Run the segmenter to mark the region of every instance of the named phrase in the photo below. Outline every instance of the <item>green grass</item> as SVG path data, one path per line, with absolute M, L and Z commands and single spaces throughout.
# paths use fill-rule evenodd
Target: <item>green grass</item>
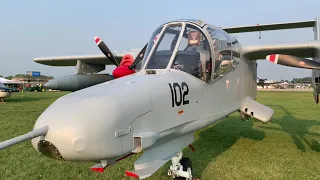
M 320 106 L 315 105 L 311 92 L 258 92 L 258 101 L 274 109 L 275 113 L 272 124 L 263 124 L 253 120 L 242 122 L 237 112 L 227 118 L 211 126 L 199 131 L 195 135 L 196 139 L 193 145 L 197 151 L 193 152 L 188 148 L 184 149 L 184 155 L 192 159 L 195 177 L 203 179 L 320 179 L 320 131 Z M 140 156 L 138 155 L 132 156 L 106 169 L 105 173 L 97 173 L 88 169 L 95 163 L 80 163 L 59 161 L 42 156 L 32 148 L 30 140 L 0 151 L 0 179 L 85 179 L 132 179 L 125 176 L 125 170 L 133 170 L 133 162 Z M 21 93 L 16 93 L 3 104 L 0 103 L 0 142 L 30 131 L 38 116 L 56 99 L 67 93 L 59 92 L 42 92 L 40 93 L 24 93 L 23 99 Z M 148 179 L 172 179 L 167 176 L 167 169 L 171 163 L 167 163 Z

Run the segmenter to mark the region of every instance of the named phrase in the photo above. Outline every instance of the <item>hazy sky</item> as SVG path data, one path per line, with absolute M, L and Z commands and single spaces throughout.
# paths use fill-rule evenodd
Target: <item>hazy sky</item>
M 320 0 L 279 0 L 257 1 L 250 0 L 234 1 L 216 1 L 208 0 L 204 1 L 172 0 L 151 1 L 147 0 L 123 1 L 119 0 L 107 1 L 103 0 L 95 1 L 69 0 L 41 1 L 30 0 L 26 1 L 0 1 L 0 74 L 7 76 L 26 73 L 26 71 L 39 71 L 43 74 L 59 77 L 75 73 L 75 67 L 54 67 L 38 64 L 32 61 L 34 57 L 71 55 L 102 54 L 94 41 L 94 36 L 100 36 L 107 44 L 111 50 L 119 52 L 125 50 L 141 48 L 148 40 L 152 32 L 161 24 L 176 19 L 183 19 L 187 18 L 198 19 L 217 26 L 225 27 L 295 21 L 312 20 L 316 17 L 320 17 Z M 256 44 L 290 42 L 297 42 L 313 40 L 313 32 L 312 28 L 303 29 L 263 32 L 260 40 L 258 32 L 242 34 L 235 35 L 242 44 Z M 277 80 L 284 79 L 290 80 L 294 77 L 300 77 L 311 76 L 311 71 L 275 65 L 261 59 L 258 66 L 258 77 Z

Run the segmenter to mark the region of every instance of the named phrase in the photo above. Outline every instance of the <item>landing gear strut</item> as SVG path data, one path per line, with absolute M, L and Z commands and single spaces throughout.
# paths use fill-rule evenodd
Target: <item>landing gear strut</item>
M 176 156 L 172 157 L 171 162 L 172 160 L 172 165 L 170 165 L 170 167 L 168 171 L 168 175 L 173 177 L 173 179 L 181 180 L 185 179 L 186 180 L 192 180 L 192 166 L 190 158 L 182 157 L 183 153 L 182 154 L 182 150 L 179 151 Z

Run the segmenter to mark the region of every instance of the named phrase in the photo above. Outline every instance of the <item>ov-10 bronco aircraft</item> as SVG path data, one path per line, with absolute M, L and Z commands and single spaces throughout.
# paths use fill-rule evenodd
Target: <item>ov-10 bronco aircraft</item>
M 161 25 L 152 34 L 150 40 L 137 56 L 130 68 L 136 69 L 135 73 L 79 90 L 61 97 L 52 104 L 40 115 L 35 124 L 33 130 L 28 133 L 1 143 L 0 150 L 30 139 L 34 148 L 39 152 L 46 156 L 60 160 L 71 161 L 86 161 L 99 163 L 91 168 L 102 173 L 108 165 L 114 165 L 118 161 L 131 154 L 143 153 L 134 164 L 134 170 L 127 170 L 126 175 L 142 179 L 150 176 L 164 164 L 171 159 L 172 163 L 167 173 L 174 178 L 192 179 L 192 171 L 191 160 L 183 156 L 181 149 L 193 143 L 194 139 L 194 132 L 218 121 L 235 112 L 239 112 L 242 119 L 246 120 L 253 118 L 264 123 L 269 123 L 274 113 L 272 109 L 255 101 L 257 89 L 257 59 L 266 59 L 277 64 L 313 70 L 313 79 L 315 99 L 318 103 L 320 67 L 319 59 L 320 41 L 289 44 L 279 44 L 251 46 L 241 46 L 238 40 L 227 32 L 233 33 L 307 27 L 314 26 L 316 39 L 319 37 L 318 20 L 312 21 L 229 28 L 221 28 L 196 20 L 176 20 Z M 37 62 L 54 65 L 72 65 L 77 64 L 80 69 L 87 69 L 92 72 L 100 70 L 107 64 L 113 63 L 118 65 L 120 56 L 115 57 L 101 39 L 95 38 L 98 46 L 106 56 L 66 57 L 37 59 Z M 314 58 L 309 60 L 304 58 Z

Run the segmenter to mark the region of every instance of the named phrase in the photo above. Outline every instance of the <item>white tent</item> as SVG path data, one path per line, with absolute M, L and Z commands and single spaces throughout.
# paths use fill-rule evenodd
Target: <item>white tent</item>
M 10 80 L 0 77 L 0 83 L 7 83 L 11 81 L 12 80 Z
M 12 84 L 10 83 L 14 84 L 18 83 L 19 84 L 23 82 L 9 80 L 4 78 L 1 78 L 0 76 L 0 83 L 5 84 Z

